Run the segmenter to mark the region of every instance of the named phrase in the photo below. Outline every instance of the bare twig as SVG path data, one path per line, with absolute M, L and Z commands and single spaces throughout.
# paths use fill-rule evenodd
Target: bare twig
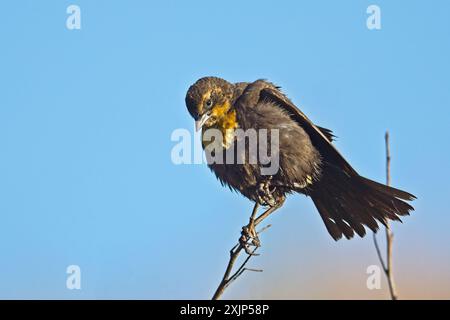
M 230 251 L 230 258 L 226 270 L 222 279 L 211 300 L 216 300 L 220 298 L 227 287 L 246 271 L 261 272 L 264 270 L 247 268 L 245 267 L 249 261 L 253 256 L 258 255 L 254 252 L 259 248 L 259 244 L 254 246 L 253 250 L 249 251 L 248 246 L 251 244 L 247 242 L 247 238 L 243 241 L 242 235 L 238 243 Z M 249 226 L 252 222 L 255 228 L 258 225 L 266 218 L 277 209 L 281 207 L 282 203 L 280 205 L 270 208 L 264 212 L 259 216 L 255 219 L 259 206 L 257 202 L 253 209 L 250 219 Z M 248 255 L 232 275 L 233 268 L 242 250 L 246 251 Z M 272 225 L 267 225 L 260 230 L 256 235 L 260 234 L 269 228 Z
M 391 230 L 389 221 L 387 221 L 385 230 L 386 238 L 386 263 L 384 262 L 377 240 L 375 233 L 373 234 L 373 238 L 378 257 L 386 275 L 389 287 L 391 299 L 396 301 L 398 298 L 395 283 L 393 275 L 392 254 L 393 234 Z M 389 187 L 391 184 L 390 163 L 391 161 L 389 139 L 389 133 L 387 130 L 385 135 L 386 157 L 386 183 Z
M 380 250 L 376 236 L 376 233 L 373 233 L 373 239 L 377 254 L 377 255 L 379 259 L 383 269 L 385 273 L 387 272 L 387 268 L 386 266 Z

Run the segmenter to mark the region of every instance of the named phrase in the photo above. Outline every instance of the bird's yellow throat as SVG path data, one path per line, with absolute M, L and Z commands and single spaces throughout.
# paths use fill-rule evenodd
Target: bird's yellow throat
M 223 139 L 222 142 L 222 146 L 225 148 L 229 148 L 234 140 L 234 129 L 238 128 L 238 124 L 235 110 L 230 110 L 230 103 L 228 102 L 222 103 L 224 104 L 213 106 L 211 114 L 211 122 L 207 121 L 206 125 L 203 130 L 203 134 L 207 129 L 212 128 L 218 129 L 221 131 Z M 207 141 L 206 144 L 204 141 L 204 146 L 208 145 L 211 142 Z

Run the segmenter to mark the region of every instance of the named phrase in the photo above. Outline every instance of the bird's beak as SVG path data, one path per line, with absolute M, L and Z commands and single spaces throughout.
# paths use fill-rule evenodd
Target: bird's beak
M 199 120 L 195 121 L 195 127 L 196 131 L 199 131 L 205 123 L 210 117 L 210 114 L 208 113 L 204 113 Z

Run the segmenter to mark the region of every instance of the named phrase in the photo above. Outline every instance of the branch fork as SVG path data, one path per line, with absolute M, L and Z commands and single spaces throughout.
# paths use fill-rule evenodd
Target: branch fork
M 259 235 L 272 226 L 270 224 L 263 227 L 260 231 L 256 231 L 256 227 L 272 213 L 282 206 L 283 202 L 282 202 L 277 205 L 269 208 L 264 212 L 260 216 L 256 217 L 258 211 L 259 205 L 258 203 L 255 204 L 248 224 L 242 228 L 242 232 L 237 244 L 230 250 L 230 258 L 224 275 L 212 298 L 214 301 L 220 298 L 227 287 L 238 278 L 246 271 L 257 272 L 261 272 L 264 271 L 260 269 L 248 268 L 246 266 L 250 259 L 254 256 L 260 255 L 256 253 L 257 249 L 261 247 L 261 243 L 259 239 Z M 243 262 L 236 269 L 233 273 L 234 266 L 240 254 L 244 250 L 247 255 Z

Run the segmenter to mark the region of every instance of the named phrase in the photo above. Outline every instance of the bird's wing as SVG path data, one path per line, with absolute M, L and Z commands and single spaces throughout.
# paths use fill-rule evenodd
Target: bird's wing
M 357 175 L 357 173 L 331 143 L 332 139 L 334 136 L 330 130 L 316 126 L 307 118 L 305 114 L 301 111 L 282 93 L 275 87 L 266 87 L 260 90 L 259 99 L 262 101 L 270 101 L 286 111 L 305 131 L 309 136 L 313 145 L 320 153 L 324 161 L 340 168 L 349 175 Z
M 321 153 L 323 166 L 323 174 L 318 184 L 310 190 L 309 194 L 314 202 L 331 236 L 336 240 L 344 236 L 351 239 L 355 232 L 362 237 L 366 232 L 363 226 L 368 226 L 374 233 L 378 228 L 375 219 L 386 225 L 387 219 L 400 220 L 399 216 L 408 215 L 413 208 L 407 203 L 401 200 L 413 200 L 414 196 L 404 191 L 380 184 L 360 176 L 357 173 L 335 148 L 327 137 L 327 132 L 313 124 L 292 102 L 275 87 L 267 86 L 260 90 L 260 101 L 270 101 L 284 110 L 302 127 L 309 136 L 313 145 Z
M 332 130 L 322 127 L 316 125 L 316 126 L 327 138 L 331 143 L 334 139 L 335 141 L 336 136 L 333 134 Z

